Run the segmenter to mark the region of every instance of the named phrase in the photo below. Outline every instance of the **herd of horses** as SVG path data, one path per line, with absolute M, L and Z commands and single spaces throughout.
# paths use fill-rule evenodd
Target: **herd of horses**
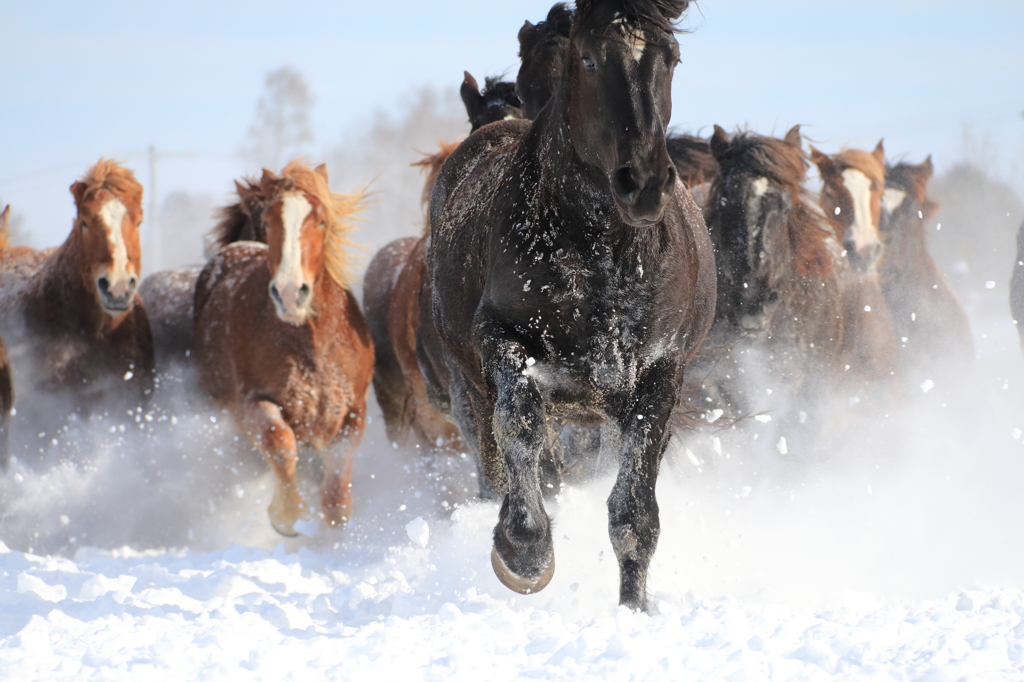
M 684 437 L 702 411 L 743 419 L 768 380 L 780 397 L 779 412 L 815 439 L 897 406 L 915 372 L 940 360 L 968 361 L 973 354 L 968 317 L 926 249 L 923 221 L 938 208 L 926 195 L 932 163 L 886 165 L 883 146 L 828 155 L 804 145 L 798 126 L 781 138 L 716 128 L 709 139 L 669 133 L 672 75 L 680 55 L 673 25 L 687 8 L 686 0 L 578 0 L 574 8 L 556 4 L 543 22 L 519 30 L 521 66 L 515 84 L 488 79 L 482 91 L 468 72 L 460 90 L 474 131 L 419 163 L 427 171 L 424 230 L 382 247 L 366 269 L 362 307 L 352 293 L 351 233 L 363 196 L 331 192 L 326 169 L 294 160 L 282 170 L 236 181 L 237 201 L 220 211 L 205 266 L 142 275 L 139 253 L 142 188 L 129 169 L 103 158 L 71 187 L 77 211 L 71 233 L 61 247 L 41 250 L 8 246 L 0 223 L 0 329 L 12 356 L 0 345 L 0 428 L 6 433 L 14 402 L 10 368 L 15 369 L 18 420 L 57 395 L 78 416 L 147 404 L 154 394 L 154 378 L 169 362 L 190 362 L 206 395 L 262 453 L 277 478 L 269 519 L 279 533 L 293 535 L 300 520 L 318 514 L 330 525 L 344 524 L 352 512 L 352 466 L 364 429 L 371 382 L 392 443 L 412 449 L 469 451 L 479 468 L 480 495 L 501 501 L 490 561 L 501 583 L 522 594 L 542 590 L 555 571 L 552 523 L 544 506 L 579 462 L 599 458 L 618 466 L 608 505 L 609 534 L 620 568 L 620 604 L 646 610 L 646 579 L 661 527 L 654 487 L 671 436 Z M 303 498 L 294 477 L 301 448 L 318 452 L 324 471 L 319 512 Z M 822 178 L 819 196 L 806 189 L 812 163 Z M 854 403 L 875 411 L 853 414 Z

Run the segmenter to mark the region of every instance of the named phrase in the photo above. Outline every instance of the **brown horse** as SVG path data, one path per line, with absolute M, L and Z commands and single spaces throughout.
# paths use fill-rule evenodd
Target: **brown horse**
M 323 518 L 331 525 L 343 524 L 350 517 L 353 456 L 363 436 L 367 394 L 373 369 L 373 349 L 368 327 L 349 287 L 348 234 L 363 196 L 331 193 L 324 165 L 314 170 L 295 159 L 278 176 L 265 170 L 258 186 L 265 206 L 260 221 L 268 243 L 244 241 L 225 246 L 210 259 L 196 283 L 193 349 L 201 384 L 217 405 L 230 412 L 239 428 L 265 456 L 278 478 L 274 498 L 268 510 L 273 527 L 285 536 L 295 534 L 295 523 L 310 512 L 295 482 L 299 445 L 315 448 L 325 468 L 321 496 Z
M 856 270 L 864 272 L 874 270 L 883 248 L 878 232 L 881 212 L 881 200 L 885 187 L 884 147 L 881 140 L 872 153 L 850 148 L 832 156 L 826 155 L 811 146 L 811 159 L 817 165 L 823 184 L 820 197 L 821 207 L 844 248 L 851 263 Z
M 140 274 L 139 225 L 142 219 L 142 188 L 131 171 L 113 161 L 102 159 L 70 187 L 78 211 L 70 235 L 59 248 L 38 251 L 25 247 L 0 248 L 0 326 L 25 387 L 38 388 L 43 394 L 69 396 L 73 409 L 85 414 L 106 404 L 136 406 L 147 402 L 153 385 L 153 342 L 148 318 L 136 292 Z M 41 408 L 24 410 L 35 417 L 45 410 Z M 22 391 L 22 398 L 37 393 Z
M 706 218 L 717 251 L 718 295 L 710 346 L 730 349 L 706 382 L 720 407 L 736 418 L 753 409 L 751 398 L 772 387 L 772 404 L 812 415 L 818 427 L 838 421 L 829 415 L 829 395 L 847 401 L 881 385 L 884 394 L 891 391 L 899 374 L 894 336 L 877 280 L 853 270 L 829 224 L 803 186 L 808 165 L 797 126 L 782 139 L 743 132 L 730 137 L 717 125 L 710 144 L 720 169 L 711 189 Z
M 376 395 L 383 412 L 389 440 L 403 447 L 441 448 L 448 447 L 457 451 L 464 448 L 456 427 L 430 404 L 416 355 L 417 331 L 419 327 L 419 297 L 425 269 L 425 255 L 429 231 L 428 224 L 418 238 L 408 237 L 392 241 L 374 256 L 364 278 L 364 303 L 377 351 L 373 383 Z M 427 172 L 423 200 L 426 205 L 443 162 L 458 145 L 440 142 L 440 151 L 415 163 Z
M 173 362 L 181 362 L 190 356 L 194 313 L 193 308 L 195 285 L 203 266 L 189 266 L 156 272 L 146 277 L 139 290 L 149 315 L 154 337 L 157 371 L 167 371 Z M 248 240 L 266 243 L 266 234 L 261 219 L 264 203 L 259 183 L 250 177 L 234 183 L 239 201 L 218 211 L 218 222 L 207 237 L 207 257 L 225 245 L 238 241 Z
M 951 360 L 963 363 L 973 359 L 973 341 L 969 322 L 965 311 L 946 279 L 928 252 L 924 222 L 939 210 L 938 204 L 927 198 L 927 183 L 934 172 L 930 155 L 922 164 L 900 163 L 887 169 L 882 215 L 881 230 L 884 248 L 878 267 L 883 291 L 891 313 L 896 334 L 900 337 L 905 363 L 932 371 L 937 362 Z

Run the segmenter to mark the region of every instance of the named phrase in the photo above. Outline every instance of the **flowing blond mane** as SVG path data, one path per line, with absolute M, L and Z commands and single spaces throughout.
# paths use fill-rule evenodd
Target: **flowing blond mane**
M 87 171 L 73 187 L 73 191 L 77 204 L 101 190 L 105 189 L 133 203 L 141 210 L 141 205 L 143 189 L 131 170 L 112 159 L 100 158 L 98 162 Z
M 311 168 L 301 159 L 294 159 L 285 166 L 278 181 L 277 192 L 300 190 L 317 199 L 327 210 L 324 241 L 325 268 L 332 279 L 341 287 L 348 288 L 354 278 L 351 258 L 347 250 L 357 245 L 348 237 L 355 228 L 353 222 L 361 219 L 358 214 L 365 202 L 365 192 L 361 187 L 348 194 L 332 192 L 328 184 L 325 167 Z

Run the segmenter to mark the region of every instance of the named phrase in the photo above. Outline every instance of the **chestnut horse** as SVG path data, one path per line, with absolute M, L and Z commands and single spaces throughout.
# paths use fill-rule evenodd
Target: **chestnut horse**
M 872 153 L 850 148 L 832 156 L 826 155 L 811 146 L 811 158 L 818 168 L 823 184 L 820 196 L 821 207 L 844 248 L 851 263 L 857 271 L 865 272 L 874 270 L 883 248 L 878 232 L 881 212 L 881 200 L 885 187 L 885 154 L 881 140 Z
M 331 526 L 345 523 L 352 513 L 351 480 L 354 454 L 363 436 L 367 395 L 373 368 L 373 349 L 367 324 L 349 287 L 348 234 L 363 196 L 331 193 L 324 165 L 312 169 L 295 159 L 278 176 L 265 170 L 258 186 L 265 207 L 260 220 L 267 244 L 241 240 L 223 247 L 206 264 L 195 287 L 193 350 L 200 382 L 216 404 L 231 413 L 237 425 L 267 459 L 277 478 L 274 497 L 268 511 L 273 527 L 285 536 L 295 534 L 295 524 L 310 512 L 297 487 L 296 468 L 299 445 L 315 448 L 324 466 L 321 502 L 323 517 Z
M 505 585 L 523 594 L 542 590 L 555 572 L 551 522 L 544 508 L 542 487 L 560 482 L 542 469 L 553 456 L 549 434 L 552 420 L 601 425 L 601 447 L 619 458 L 619 473 L 608 502 L 610 536 L 620 567 L 619 603 L 634 609 L 647 609 L 646 574 L 660 531 L 655 486 L 685 368 L 710 326 L 714 315 L 715 275 L 712 250 L 704 222 L 688 191 L 679 181 L 666 149 L 665 130 L 671 111 L 671 80 L 679 52 L 672 25 L 688 3 L 668 0 L 578 0 L 562 71 L 550 100 L 534 121 L 503 121 L 478 130 L 449 157 L 437 180 L 429 209 L 431 229 L 417 349 L 430 396 L 439 410 L 449 411 L 481 463 L 489 487 L 503 498 L 491 555 L 494 572 Z
M 24 377 L 22 398 L 65 396 L 73 409 L 85 415 L 102 407 L 135 407 L 147 403 L 153 384 L 153 343 L 149 322 L 136 291 L 140 274 L 139 225 L 142 219 L 142 188 L 130 171 L 112 160 L 100 159 L 81 179 L 70 186 L 77 211 L 70 234 L 61 247 L 39 251 L 25 247 L 0 248 L 0 330 L 4 335 L 18 375 Z M 43 406 L 26 407 L 24 412 L 36 418 L 49 411 Z
M 887 169 L 882 214 L 881 231 L 884 247 L 878 268 L 883 292 L 891 313 L 896 334 L 901 340 L 905 363 L 933 371 L 936 363 L 951 360 L 964 364 L 973 358 L 973 341 L 969 322 L 965 311 L 946 279 L 928 252 L 924 222 L 938 211 L 939 205 L 927 198 L 927 183 L 934 172 L 930 155 L 922 164 L 900 163 Z
M 845 409 L 850 397 L 873 398 L 876 387 L 881 389 L 883 398 L 894 390 L 899 376 L 896 341 L 877 281 L 853 271 L 830 225 L 803 186 L 808 165 L 797 126 L 782 139 L 743 132 L 730 137 L 718 125 L 709 143 L 720 168 L 712 187 L 705 217 L 717 252 L 718 291 L 716 318 L 709 345 L 731 349 L 707 382 L 722 402 L 715 404 L 737 418 L 752 409 L 750 398 L 771 387 L 773 403 L 785 406 L 787 420 L 801 412 L 814 416 L 813 424 L 834 426 L 838 420 L 828 413 L 832 397 L 841 399 L 836 406 Z M 878 400 L 863 400 L 869 406 Z
M 157 371 L 167 371 L 173 362 L 181 362 L 190 356 L 193 331 L 193 309 L 195 285 L 203 266 L 191 266 L 155 272 L 144 279 L 139 291 L 149 315 L 154 337 Z M 234 183 L 239 201 L 218 211 L 218 222 L 207 237 L 207 255 L 233 242 L 247 240 L 266 243 L 266 234 L 261 220 L 264 202 L 259 184 L 250 177 Z

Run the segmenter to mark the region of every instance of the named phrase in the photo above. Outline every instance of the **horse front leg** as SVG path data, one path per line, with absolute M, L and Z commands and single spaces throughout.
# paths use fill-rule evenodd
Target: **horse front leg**
M 344 525 L 349 521 L 352 509 L 352 475 L 355 453 L 361 443 L 365 427 L 366 406 L 364 402 L 361 406 L 352 408 L 346 417 L 339 432 L 331 446 L 320 453 L 324 468 L 324 478 L 321 490 L 321 507 L 325 521 L 332 526 Z
M 490 482 L 504 494 L 498 522 L 493 532 L 492 567 L 500 581 L 514 591 L 525 594 L 539 591 L 549 583 L 554 571 L 554 556 L 550 520 L 544 508 L 540 479 L 540 458 L 546 444 L 548 432 L 543 401 L 534 378 L 525 374 L 527 354 L 519 344 L 507 341 L 498 345 L 485 368 L 489 369 L 496 395 L 490 429 L 481 424 L 481 431 L 491 430 L 493 437 L 493 449 L 481 442 L 481 456 L 486 457 L 490 454 L 503 460 L 507 485 L 502 486 L 500 480 Z
M 283 417 L 280 406 L 266 399 L 252 399 L 247 401 L 244 410 L 244 423 L 245 431 L 269 463 L 276 476 L 274 496 L 267 513 L 275 530 L 284 536 L 295 536 L 294 524 L 300 519 L 308 515 L 308 508 L 298 489 L 296 478 L 297 446 L 295 434 Z
M 658 362 L 647 370 L 633 392 L 626 398 L 617 419 L 619 438 L 601 438 L 612 444 L 618 441 L 620 456 L 619 472 L 607 504 L 609 512 L 609 535 L 620 566 L 620 604 L 638 611 L 647 611 L 646 581 L 649 565 L 655 551 L 660 531 L 659 511 L 655 490 L 661 459 L 668 442 L 668 424 L 677 397 L 676 368 L 671 362 Z

